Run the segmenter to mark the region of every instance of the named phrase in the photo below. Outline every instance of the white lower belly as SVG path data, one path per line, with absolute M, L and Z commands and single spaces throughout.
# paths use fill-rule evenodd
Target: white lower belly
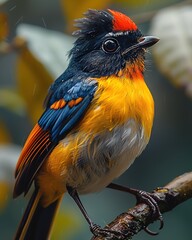
M 145 136 L 143 128 L 137 123 L 131 119 L 124 125 L 116 128 L 104 134 L 97 136 L 91 143 L 87 142 L 83 147 L 74 173 L 74 175 L 72 171 L 68 184 L 77 189 L 80 194 L 85 194 L 87 193 L 99 191 L 110 183 L 128 169 L 135 159 L 142 151 L 148 143 L 148 140 Z
M 88 183 L 83 186 L 81 186 L 78 188 L 78 192 L 81 194 L 85 194 L 93 192 L 97 192 L 101 190 L 111 183 L 114 179 L 118 178 L 121 174 L 127 170 L 134 160 L 132 160 L 125 157 L 127 156 L 123 156 L 117 160 L 113 160 L 120 163 L 117 163 L 117 164 L 110 168 L 109 172 L 99 177 L 97 176 L 93 176 Z

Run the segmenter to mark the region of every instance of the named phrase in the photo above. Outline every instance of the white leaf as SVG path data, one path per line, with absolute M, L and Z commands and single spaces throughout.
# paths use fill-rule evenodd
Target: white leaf
M 188 95 L 192 96 L 192 6 L 187 6 L 183 7 L 162 9 L 153 19 L 151 28 L 150 33 L 160 38 L 160 42 L 153 47 L 154 55 L 157 61 L 157 64 L 162 73 L 169 77 L 176 86 L 185 88 Z
M 27 40 L 28 45 L 30 50 L 34 55 L 44 65 L 51 75 L 55 78 L 59 76 L 66 68 L 68 64 L 68 58 L 67 56 L 69 51 L 72 47 L 72 45 L 75 39 L 72 37 L 62 33 L 31 25 L 25 24 L 20 24 L 17 28 L 17 35 Z

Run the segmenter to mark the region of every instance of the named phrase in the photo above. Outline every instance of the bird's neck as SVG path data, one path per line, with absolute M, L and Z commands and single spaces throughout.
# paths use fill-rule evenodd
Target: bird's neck
M 126 77 L 126 78 L 135 80 L 136 79 L 140 79 L 140 80 L 144 79 L 143 73 L 144 71 L 144 61 L 134 61 L 133 63 L 127 62 L 124 68 L 120 70 L 117 74 L 118 77 Z

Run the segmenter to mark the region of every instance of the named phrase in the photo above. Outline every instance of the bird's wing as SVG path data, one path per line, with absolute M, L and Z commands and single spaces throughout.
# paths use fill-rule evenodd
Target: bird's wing
M 79 121 L 82 117 L 92 100 L 97 86 L 96 82 L 92 80 L 93 81 L 81 81 L 73 83 L 73 81 L 62 83 L 53 94 L 52 92 L 50 99 L 48 100 L 47 107 L 40 119 L 31 132 L 24 146 L 17 164 L 15 173 L 16 181 L 14 189 L 14 198 L 22 193 L 26 194 L 28 191 L 37 172 L 42 165 L 44 161 L 50 153 L 60 140 L 64 138 L 69 132 Z

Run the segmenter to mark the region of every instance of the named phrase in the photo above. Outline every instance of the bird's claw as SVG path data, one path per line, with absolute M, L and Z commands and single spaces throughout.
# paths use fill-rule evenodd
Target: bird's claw
M 137 198 L 137 203 L 141 203 L 141 202 L 145 203 L 149 206 L 151 210 L 151 214 L 154 218 L 158 218 L 159 222 L 160 220 L 160 225 L 159 230 L 161 230 L 163 228 L 164 224 L 163 217 L 160 211 L 159 207 L 157 203 L 160 199 L 156 196 L 150 193 L 143 191 L 138 191 Z M 153 235 L 157 235 L 160 233 L 158 232 L 154 232 L 148 229 L 148 227 L 145 227 L 144 229 L 148 234 Z

